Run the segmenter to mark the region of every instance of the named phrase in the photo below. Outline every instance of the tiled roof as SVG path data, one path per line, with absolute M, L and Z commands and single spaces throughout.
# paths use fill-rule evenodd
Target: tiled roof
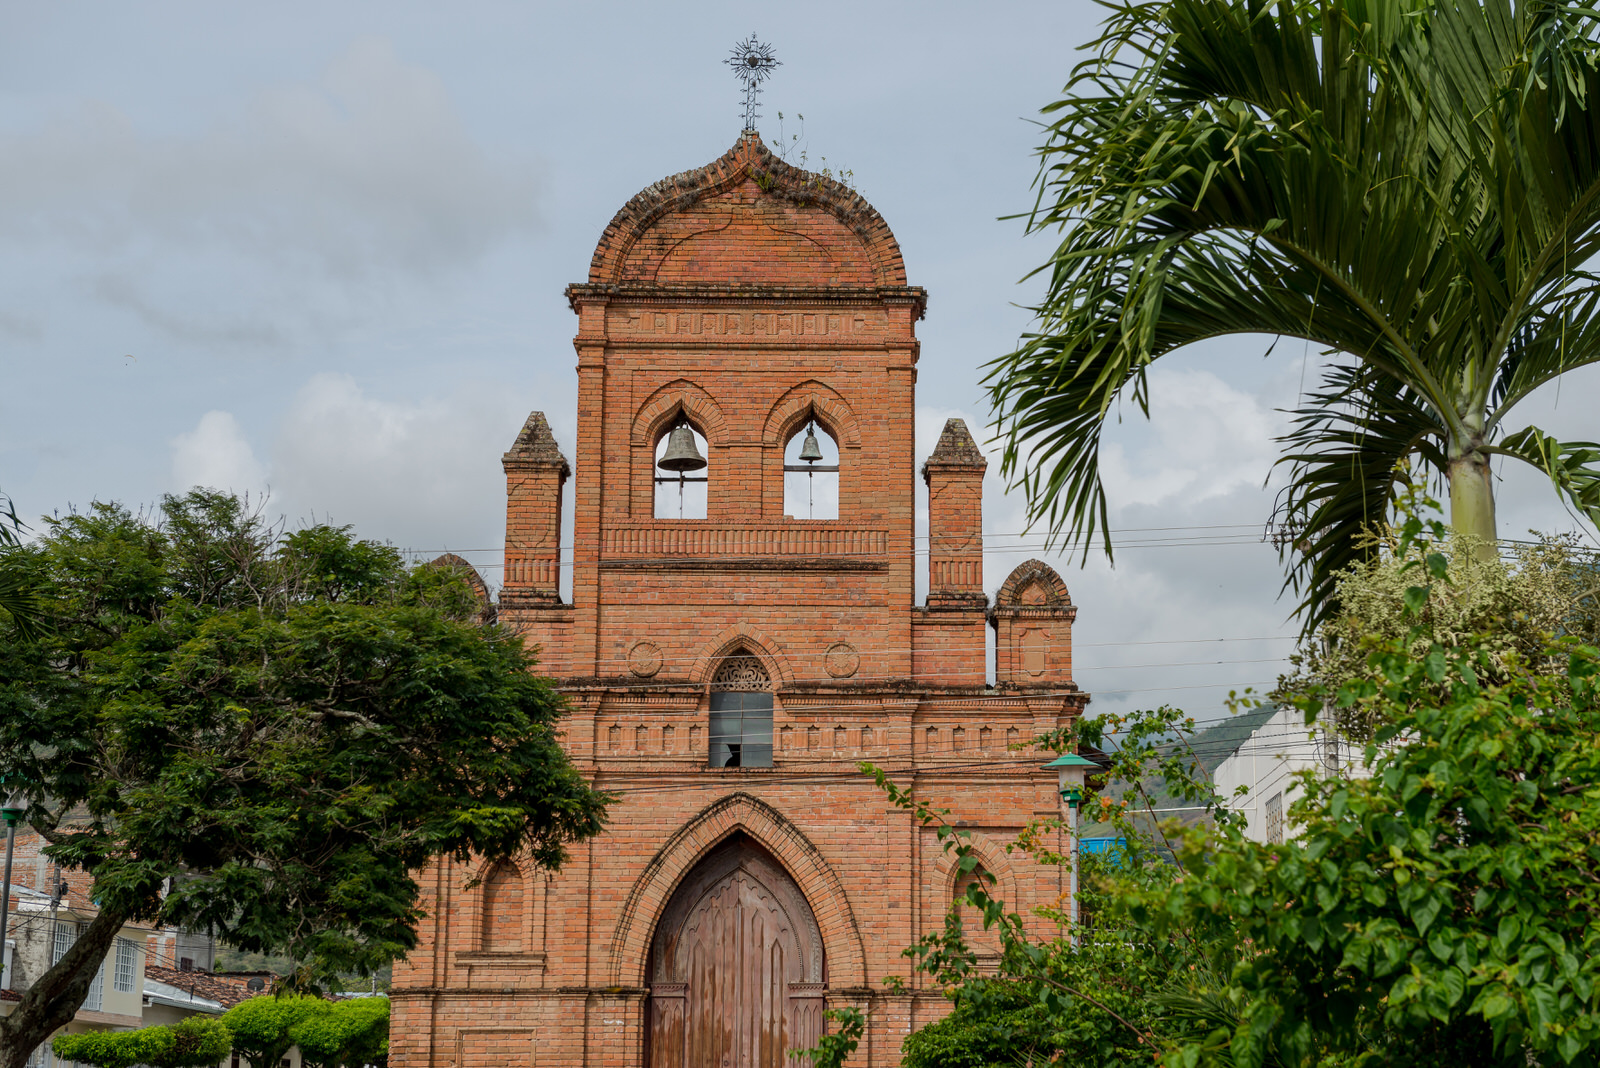
M 145 976 L 150 979 L 219 1003 L 227 1009 L 241 1002 L 270 991 L 273 984 L 273 976 L 269 973 L 230 973 L 223 975 L 201 970 L 185 971 L 169 967 L 146 965 Z M 265 984 L 263 990 L 250 990 L 247 984 L 254 978 L 264 979 Z
M 0 1001 L 21 1002 L 21 994 L 11 989 L 0 989 Z

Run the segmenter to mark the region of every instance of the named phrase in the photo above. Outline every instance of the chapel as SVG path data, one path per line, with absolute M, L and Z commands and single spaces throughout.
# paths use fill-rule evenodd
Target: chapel
M 749 129 L 721 159 L 645 187 L 605 227 L 584 281 L 569 286 L 579 383 L 575 440 L 559 441 L 536 410 L 505 454 L 507 529 L 497 625 L 518 630 L 568 700 L 563 744 L 586 777 L 619 796 L 605 834 L 576 846 L 558 874 L 525 865 L 440 862 L 426 872 L 423 942 L 394 972 L 391 1062 L 396 1067 L 786 1068 L 825 1031 L 824 1010 L 853 1005 L 867 1014 L 867 1031 L 852 1065 L 898 1065 L 904 1036 L 949 1010 L 901 951 L 941 924 L 967 883 L 934 837 L 857 768 L 865 760 L 953 815 L 1011 910 L 1063 903 L 1069 889 L 1063 869 L 1005 849 L 1030 822 L 1060 814 L 1056 775 L 1028 740 L 1072 722 L 1089 700 L 1072 682 L 1071 629 L 1076 611 L 1058 574 L 1038 560 L 1021 564 L 987 597 L 981 507 L 985 459 L 962 420 L 950 419 L 929 456 L 916 457 L 912 425 L 924 290 L 909 283 L 898 243 L 877 210 L 844 184 L 785 164 Z M 927 486 L 928 542 L 917 544 L 917 478 Z M 562 552 L 572 558 L 570 596 L 561 596 Z M 572 544 L 562 545 L 563 508 L 573 515 Z M 919 600 L 917 567 L 925 557 L 927 595 Z

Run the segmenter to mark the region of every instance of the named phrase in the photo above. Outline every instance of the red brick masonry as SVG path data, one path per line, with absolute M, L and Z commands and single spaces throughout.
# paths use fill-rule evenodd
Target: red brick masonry
M 840 183 L 787 166 L 749 132 L 721 160 L 644 189 L 605 228 L 586 281 L 566 291 L 578 319 L 579 413 L 571 466 L 538 412 L 503 458 L 508 496 L 505 581 L 498 618 L 541 648 L 541 670 L 559 679 L 571 705 L 564 742 L 580 769 L 621 798 L 607 834 L 578 848 L 560 873 L 441 863 L 424 874 L 429 913 L 422 946 L 394 973 L 394 1067 L 645 1065 L 652 934 L 674 888 L 719 841 L 743 833 L 771 854 L 801 889 L 822 934 L 827 1004 L 861 1006 L 871 1025 L 854 1064 L 897 1065 L 902 1037 L 948 1010 L 938 993 L 912 974 L 900 950 L 941 924 L 956 878 L 938 844 L 855 769 L 868 759 L 955 815 L 998 880 L 1000 895 L 1023 909 L 1060 900 L 1061 873 L 1004 850 L 1030 820 L 1058 812 L 1054 784 L 1038 753 L 1007 748 L 1068 722 L 1088 701 L 1071 680 L 1071 603 L 1058 575 L 1037 561 L 1018 567 L 991 608 L 983 592 L 981 492 L 985 461 L 962 422 L 952 419 L 922 470 L 930 495 L 930 597 L 916 605 L 914 391 L 924 290 L 908 286 L 898 244 L 877 211 Z M 774 687 L 773 767 L 708 768 L 709 682 L 724 656 L 757 656 Z M 812 418 L 839 445 L 838 519 L 798 520 L 784 517 L 783 448 Z M 707 441 L 707 519 L 654 518 L 655 446 L 685 416 Z M 559 599 L 561 507 L 570 472 L 575 522 L 571 602 Z M 996 633 L 996 680 L 985 677 L 989 627 Z

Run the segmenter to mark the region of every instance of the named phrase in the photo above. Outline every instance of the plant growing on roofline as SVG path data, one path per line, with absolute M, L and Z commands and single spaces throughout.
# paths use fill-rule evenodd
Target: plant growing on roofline
M 246 952 L 283 953 L 300 965 L 286 984 L 313 989 L 341 973 L 368 974 L 414 947 L 423 912 L 414 873 L 438 857 L 523 858 L 556 868 L 570 842 L 599 833 L 610 797 L 592 789 L 565 758 L 555 731 L 563 707 L 515 636 L 474 622 L 480 607 L 467 581 L 447 567 L 406 567 L 395 549 L 352 538 L 347 529 L 319 526 L 281 536 L 236 496 L 198 490 L 164 500 L 154 522 L 107 503 L 47 522 L 39 541 L 6 552 L 39 596 L 48 626 L 31 638 L 0 622 L 0 776 L 27 784 L 27 822 L 48 841 L 48 856 L 93 875 L 97 916 L 0 1024 L 0 1068 L 21 1068 L 34 1048 L 74 1016 L 117 934 L 130 921 L 208 930 Z
M 1451 526 L 1487 558 L 1498 536 L 1489 462 L 1496 455 L 1541 469 L 1576 512 L 1600 523 L 1600 444 L 1562 441 L 1511 420 L 1517 403 L 1569 370 L 1600 360 L 1600 277 L 1590 268 L 1600 244 L 1600 15 L 1593 8 L 1535 0 L 1450 3 L 1409 0 L 1326 0 L 1270 6 L 1261 0 L 1173 0 L 1116 5 L 1093 57 L 1077 67 L 1062 99 L 1050 105 L 1029 232 L 1066 231 L 1048 262 L 1035 326 L 1015 351 L 992 362 L 987 381 L 1004 447 L 1003 472 L 1026 491 L 1032 518 L 1087 549 L 1098 534 L 1111 552 L 1098 448 L 1111 407 L 1126 393 L 1148 416 L 1147 369 L 1152 361 L 1202 339 L 1241 332 L 1296 337 L 1329 349 L 1332 363 L 1283 442 L 1292 477 L 1280 503 L 1282 524 L 1296 533 L 1283 547 L 1308 631 L 1332 611 L 1334 576 L 1367 551 L 1356 536 L 1383 520 L 1412 460 L 1449 487 Z

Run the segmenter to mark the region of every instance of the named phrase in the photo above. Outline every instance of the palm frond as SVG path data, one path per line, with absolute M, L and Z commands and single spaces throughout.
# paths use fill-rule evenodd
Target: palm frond
M 1493 452 L 1522 460 L 1544 472 L 1577 510 L 1600 528 L 1600 443 L 1583 441 L 1562 442 L 1546 434 L 1536 427 L 1530 426 L 1505 437 L 1491 448 Z
M 1284 588 L 1300 593 L 1299 611 L 1307 634 L 1338 608 L 1333 593 L 1339 574 L 1372 550 L 1365 536 L 1384 521 L 1397 494 L 1413 477 L 1408 461 L 1415 456 L 1441 474 L 1446 462 L 1440 440 L 1446 430 L 1412 391 L 1386 375 L 1360 364 L 1332 365 L 1324 371 L 1321 385 L 1294 414 L 1292 430 L 1280 439 L 1286 449 L 1279 463 L 1290 465 L 1290 481 L 1279 497 L 1277 522 L 1291 534 L 1279 547 L 1289 566 Z
M 1433 465 L 1484 448 L 1511 405 L 1564 372 L 1600 358 L 1600 283 L 1584 266 L 1600 249 L 1600 106 L 1600 18 L 1586 9 L 1496 0 L 1463 5 L 1402 0 L 1312 0 L 1269 7 L 1254 0 L 1176 0 L 1114 7 L 1106 35 L 1051 107 L 1029 230 L 1062 235 L 1042 268 L 1046 293 L 1017 349 L 989 363 L 986 382 L 1003 448 L 1002 473 L 1027 495 L 1030 517 L 1063 541 L 1111 548 L 1098 456 L 1104 422 L 1123 400 L 1148 414 L 1145 375 L 1152 361 L 1197 341 L 1238 332 L 1306 338 L 1384 379 L 1327 385 L 1343 403 L 1369 397 L 1375 408 L 1320 417 L 1304 410 L 1290 444 L 1303 491 L 1289 496 L 1299 519 L 1315 523 L 1314 552 L 1347 558 L 1334 531 L 1349 531 L 1354 516 L 1379 519 L 1391 496 L 1393 463 L 1411 456 Z M 1296 564 L 1308 612 L 1326 592 L 1325 566 Z M 1353 485 L 1332 471 L 1358 460 L 1363 472 Z

